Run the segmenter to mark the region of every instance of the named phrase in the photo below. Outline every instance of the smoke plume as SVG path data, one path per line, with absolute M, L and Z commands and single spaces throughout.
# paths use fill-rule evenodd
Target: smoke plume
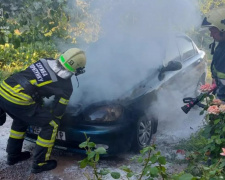
M 112 1 L 96 0 L 91 3 L 91 9 L 99 9 L 101 20 L 101 33 L 97 42 L 90 44 L 86 50 L 87 60 L 86 73 L 78 77 L 80 85 L 79 89 L 74 77 L 74 93 L 69 103 L 80 103 L 85 106 L 98 101 L 115 99 L 128 90 L 133 88 L 135 84 L 146 78 L 149 72 L 157 73 L 157 69 L 164 64 L 163 59 L 165 57 L 164 48 L 158 41 L 170 41 L 167 35 L 174 31 L 177 31 L 185 33 L 194 28 L 198 28 L 201 20 L 200 11 L 197 6 L 195 0 L 153 0 L 149 1 L 145 0 L 141 1 L 135 0 L 122 0 Z M 171 107 L 177 108 L 178 116 L 177 114 L 173 129 L 182 129 L 183 125 L 181 119 L 184 119 L 185 115 L 180 109 L 182 99 L 178 88 L 176 91 L 171 92 L 174 96 Z M 158 97 L 159 102 L 156 107 L 162 106 L 163 112 L 155 112 L 157 116 L 163 120 L 159 123 L 165 125 L 169 123 L 167 119 L 167 114 L 170 110 L 165 108 L 163 101 L 163 97 L 168 95 L 169 91 L 165 93 L 161 92 L 160 97 Z M 160 125 L 161 128 L 167 128 Z

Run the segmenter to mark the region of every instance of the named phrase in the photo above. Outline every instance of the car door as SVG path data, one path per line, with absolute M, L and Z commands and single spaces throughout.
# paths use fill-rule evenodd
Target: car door
M 179 36 L 181 35 L 177 36 L 176 37 L 174 42 L 170 42 L 169 46 L 167 49 L 167 55 L 165 59 L 164 65 L 166 65 L 169 61 L 173 60 L 182 62 L 182 69 L 177 71 L 167 72 L 162 87 L 166 88 L 171 91 L 175 91 L 183 96 L 180 98 L 183 98 L 189 96 L 194 96 L 196 92 L 199 81 L 203 78 L 204 80 L 206 73 L 206 63 L 204 59 L 205 52 L 198 50 L 198 49 L 192 40 L 186 36 Z
M 200 51 L 200 53 L 191 40 L 185 36 L 176 36 L 175 39 L 171 38 L 168 42 L 166 55 L 163 64 L 165 66 L 171 61 L 178 61 L 182 63 L 182 69 L 174 71 L 169 71 L 165 72 L 165 76 L 163 80 L 161 80 L 161 84 L 155 93 L 157 97 L 155 102 L 151 106 L 151 107 L 146 110 L 151 113 L 154 111 L 155 116 L 156 116 L 160 119 L 166 119 L 170 117 L 176 116 L 176 112 L 180 112 L 180 108 L 183 104 L 182 99 L 185 97 L 189 96 L 193 97 L 195 93 L 198 82 L 204 72 L 205 68 L 205 63 L 203 59 L 204 53 Z
M 183 92 L 184 97 L 189 96 L 195 96 L 200 84 L 200 83 L 204 83 L 206 75 L 206 68 L 205 53 L 202 51 L 200 51 L 192 40 L 186 36 L 178 36 L 177 39 L 178 47 L 181 55 L 182 69 L 179 76 L 182 84 Z

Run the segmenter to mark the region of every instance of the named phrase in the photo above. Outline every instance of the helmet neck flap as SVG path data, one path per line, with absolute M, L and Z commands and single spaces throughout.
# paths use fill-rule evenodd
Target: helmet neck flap
M 64 79 L 66 79 L 71 78 L 74 73 L 71 72 L 65 69 L 58 60 L 47 60 L 48 64 L 50 67 L 57 75 L 58 76 Z

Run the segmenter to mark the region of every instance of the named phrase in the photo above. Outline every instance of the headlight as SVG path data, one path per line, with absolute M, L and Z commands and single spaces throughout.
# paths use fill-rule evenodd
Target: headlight
M 85 119 L 86 121 L 101 122 L 108 122 L 115 121 L 122 115 L 123 109 L 120 105 L 106 105 L 108 106 L 94 107 L 89 109 L 85 114 L 86 115 Z

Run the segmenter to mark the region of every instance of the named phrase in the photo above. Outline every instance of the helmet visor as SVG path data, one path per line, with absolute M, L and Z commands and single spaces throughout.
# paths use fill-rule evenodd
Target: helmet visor
M 207 17 L 206 16 L 203 20 L 203 21 L 201 25 L 203 27 L 212 27 L 213 26 L 212 23 L 211 23 L 207 21 Z

